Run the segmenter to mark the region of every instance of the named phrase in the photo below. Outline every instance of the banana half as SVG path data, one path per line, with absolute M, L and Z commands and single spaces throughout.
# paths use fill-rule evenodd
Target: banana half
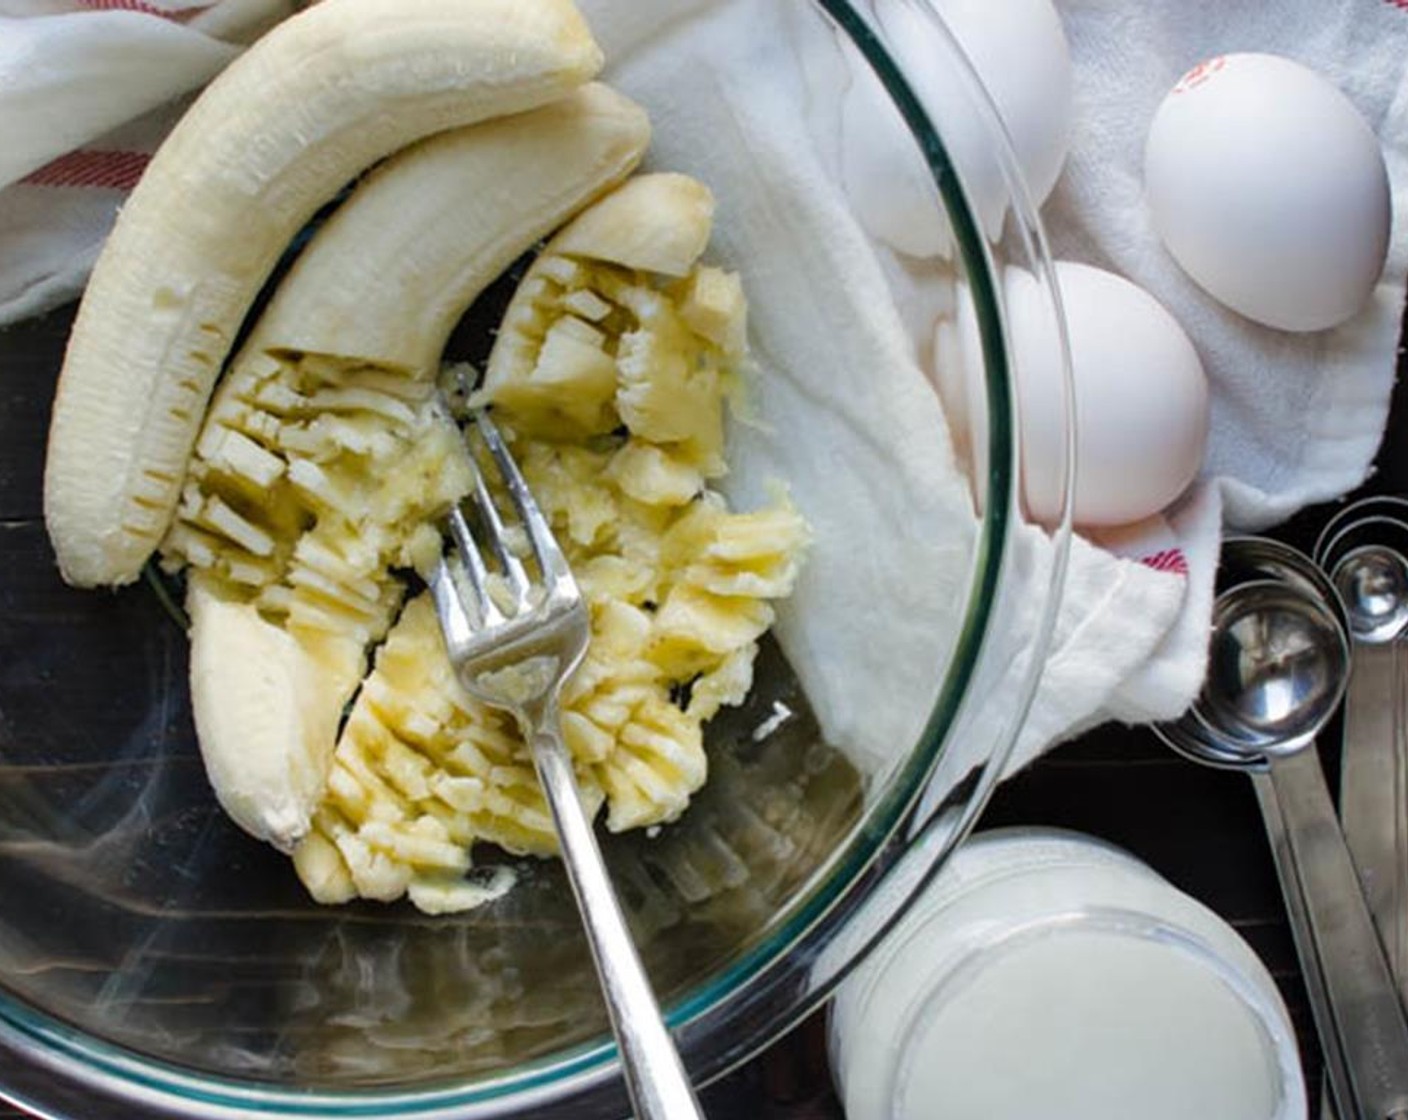
M 288 851 L 306 831 L 323 790 L 343 708 L 364 677 L 367 647 L 383 638 L 401 603 L 404 584 L 394 570 L 425 569 L 440 553 L 434 522 L 473 485 L 471 469 L 457 428 L 434 392 L 440 354 L 461 313 L 514 259 L 635 168 L 649 142 L 649 124 L 641 108 L 603 85 L 589 84 L 546 107 L 436 135 L 397 154 L 368 176 L 316 234 L 280 286 L 216 392 L 184 476 L 176 517 L 161 546 L 165 564 L 189 569 L 193 707 L 207 773 L 224 808 L 249 833 Z
M 378 159 L 426 135 L 551 103 L 589 80 L 602 66 L 601 53 L 571 0 L 324 0 L 271 30 L 209 85 L 163 144 L 125 206 L 91 276 L 70 339 L 52 413 L 44 487 L 46 524 L 65 580 L 83 586 L 127 583 L 135 579 L 171 523 L 186 467 L 215 379 L 262 284 L 299 228 L 342 187 Z

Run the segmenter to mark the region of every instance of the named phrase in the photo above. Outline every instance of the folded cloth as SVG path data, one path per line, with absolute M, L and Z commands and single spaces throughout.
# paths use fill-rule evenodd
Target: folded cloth
M 938 675 L 951 656 L 978 525 L 912 325 L 913 307 L 895 307 L 889 262 L 856 225 L 835 172 L 825 122 L 854 62 L 834 35 L 774 0 L 580 1 L 609 57 L 607 77 L 648 106 L 656 128 L 652 164 L 697 173 L 719 196 L 718 253 L 745 273 L 758 341 L 760 412 L 794 422 L 736 426 L 733 486 L 740 501 L 761 500 L 772 478 L 786 478 L 819 537 L 795 599 L 780 621 L 780 636 L 829 738 L 870 769 L 912 743 L 932 712 Z M 1398 214 L 1408 186 L 1407 10 L 1382 0 L 1227 6 L 1212 0 L 1130 6 L 1109 0 L 1057 0 L 1074 59 L 1076 120 L 1069 160 L 1044 214 L 1056 255 L 1114 269 L 1147 287 L 1184 323 L 1213 384 L 1213 428 L 1203 479 L 1162 518 L 1073 542 L 1049 654 L 1009 766 L 1021 766 L 1055 743 L 1106 718 L 1134 722 L 1174 717 L 1192 698 L 1203 676 L 1213 575 L 1222 523 L 1256 529 L 1362 481 L 1383 431 L 1408 265 L 1408 239 L 1397 222 L 1388 267 L 1372 305 L 1347 326 L 1309 337 L 1266 331 L 1219 308 L 1186 279 L 1160 248 L 1140 201 L 1142 140 L 1158 101 L 1187 67 L 1221 51 L 1259 49 L 1288 54 L 1322 71 L 1357 103 L 1384 142 Z M 258 33 L 298 5 L 289 0 L 0 0 L 0 117 L 16 140 L 0 160 L 0 324 L 76 295 L 123 197 L 189 95 Z M 1020 615 L 1006 622 L 1030 632 L 1060 555 L 1046 534 L 1026 525 L 1014 533 L 1008 575 Z M 1018 650 L 986 691 L 1013 699 L 988 717 L 1016 723 L 1027 660 Z M 669 55 L 646 49 L 672 35 Z
M 0 325 L 37 313 L 77 296 L 114 220 L 120 203 L 183 108 L 182 97 L 204 85 L 256 37 L 294 9 L 289 0 L 0 0 L 0 112 L 6 144 L 0 150 Z

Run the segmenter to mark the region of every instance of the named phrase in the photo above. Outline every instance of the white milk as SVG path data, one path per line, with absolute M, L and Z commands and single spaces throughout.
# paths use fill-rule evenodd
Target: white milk
M 1028 1120 L 1034 1113 L 1050 1120 L 1202 1120 L 1303 1120 L 1307 1105 L 1294 1035 L 1273 980 L 1233 928 L 1124 852 L 1073 834 L 1024 830 L 979 836 L 965 846 L 894 931 L 837 994 L 832 1020 L 832 1067 L 849 1120 Z

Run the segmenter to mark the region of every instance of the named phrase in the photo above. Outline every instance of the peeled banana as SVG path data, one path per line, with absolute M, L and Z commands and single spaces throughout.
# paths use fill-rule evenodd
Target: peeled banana
M 650 141 L 649 117 L 637 104 L 602 83 L 590 83 L 545 107 L 432 137 L 370 174 L 356 192 L 357 206 L 336 211 L 315 243 L 298 260 L 287 292 L 265 310 L 255 326 L 254 348 L 345 356 L 430 378 L 438 366 L 448 335 L 467 305 L 529 246 L 549 234 L 590 201 L 621 183 L 640 161 Z
M 670 466 L 676 490 L 685 498 L 723 470 L 723 400 L 719 383 L 738 356 L 746 326 L 746 307 L 737 276 L 708 266 L 695 267 L 711 232 L 714 204 L 706 186 L 687 176 L 669 172 L 637 176 L 580 216 L 554 238 L 531 267 L 506 310 L 501 331 L 486 368 L 481 400 L 510 409 L 520 430 L 537 436 L 602 435 L 624 421 L 634 434 L 654 443 L 675 445 L 677 453 Z M 705 290 L 730 292 L 726 307 L 712 294 L 713 313 L 729 320 L 709 322 L 703 336 L 690 326 L 691 317 L 702 324 L 711 314 L 698 296 Z M 667 291 L 644 281 L 646 275 L 679 281 Z M 726 335 L 729 346 L 705 346 Z
M 214 381 L 255 296 L 296 231 L 347 182 L 386 154 L 428 134 L 549 103 L 589 80 L 601 67 L 602 55 L 571 0 L 323 0 L 272 30 L 210 84 L 164 143 L 125 206 L 89 281 L 70 339 L 52 416 L 44 490 L 46 522 L 62 573 L 74 585 L 123 584 L 135 578 L 171 523 L 190 454 Z
M 224 593 L 214 582 L 199 576 L 191 580 L 185 604 L 191 623 L 191 689 L 194 697 L 221 696 L 220 704 L 195 703 L 196 726 L 207 774 L 223 810 L 248 833 L 286 850 L 307 831 L 309 818 L 325 787 L 329 758 L 346 698 L 343 682 L 358 680 L 364 658 L 360 643 L 331 634 L 318 643 L 302 642 L 261 616 L 255 605 Z
M 705 184 L 681 173 L 657 173 L 635 178 L 583 214 L 555 238 L 552 249 L 557 255 L 590 259 L 672 277 L 683 277 L 689 273 L 708 244 L 714 212 L 714 199 Z
M 631 171 L 649 144 L 649 122 L 639 106 L 605 86 L 590 83 L 548 106 L 433 136 L 395 155 L 363 181 L 313 238 L 280 286 L 215 394 L 183 482 L 176 520 L 162 544 L 167 564 L 191 569 L 192 698 L 203 757 L 218 798 L 248 832 L 288 850 L 305 834 L 323 791 L 344 705 L 363 680 L 366 648 L 386 634 L 405 587 L 392 568 L 427 570 L 440 553 L 433 522 L 473 484 L 459 431 L 434 394 L 441 350 L 463 309 L 522 252 Z

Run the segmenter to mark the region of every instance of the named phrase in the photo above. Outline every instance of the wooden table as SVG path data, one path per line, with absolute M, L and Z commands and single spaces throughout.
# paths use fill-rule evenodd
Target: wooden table
M 1314 1117 L 1318 1114 L 1319 1068 L 1317 1042 L 1265 835 L 1250 783 L 1240 777 L 1200 767 L 1173 754 L 1145 729 L 1109 726 L 1059 748 L 998 789 L 979 827 L 1019 824 L 1051 825 L 1084 831 L 1121 845 L 1231 922 L 1265 962 L 1281 988 L 1300 1038 Z M 843 1115 L 830 1083 L 825 1053 L 825 1012 L 815 1015 L 745 1067 L 707 1090 L 703 1099 L 710 1116 L 760 1120 L 841 1120 Z M 1377 472 L 1361 493 L 1408 493 L 1408 443 L 1394 437 L 1408 422 L 1408 400 L 1397 390 Z M 1310 508 L 1272 534 L 1307 549 L 1333 507 Z M 0 1120 L 24 1115 L 0 1104 Z M 7 407 L 5 378 L 0 376 L 0 407 Z M 1327 767 L 1334 772 L 1332 750 L 1326 749 Z M 1400 381 L 1408 363 L 1400 360 Z

